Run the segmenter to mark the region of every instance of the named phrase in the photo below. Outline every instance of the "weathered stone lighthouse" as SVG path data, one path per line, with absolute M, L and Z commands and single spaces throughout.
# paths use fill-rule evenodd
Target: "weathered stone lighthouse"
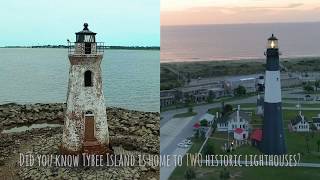
M 286 149 L 282 118 L 281 88 L 280 77 L 279 51 L 278 44 L 278 39 L 273 35 L 268 39 L 267 50 L 265 54 L 267 60 L 266 64 L 265 83 L 264 111 L 263 131 L 262 144 L 262 151 L 266 154 L 282 154 L 286 153 Z
M 70 62 L 68 91 L 67 94 L 67 107 L 65 112 L 63 134 L 61 148 L 62 153 L 67 154 L 77 154 L 81 153 L 96 154 L 104 154 L 110 152 L 109 145 L 109 137 L 105 101 L 102 85 L 102 75 L 100 65 L 103 58 L 103 43 L 97 43 L 95 37 L 96 34 L 88 29 L 88 25 L 86 22 L 82 31 L 76 33 L 76 42 L 72 43 L 68 41 L 69 45 L 68 57 Z

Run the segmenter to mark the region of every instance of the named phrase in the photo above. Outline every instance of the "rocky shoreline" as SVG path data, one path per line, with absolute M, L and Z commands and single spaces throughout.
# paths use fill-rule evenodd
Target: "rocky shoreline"
M 18 166 L 17 162 L 19 161 L 16 156 L 21 152 L 25 153 L 58 154 L 58 145 L 61 141 L 62 127 L 55 127 L 53 128 L 47 128 L 35 129 L 28 131 L 16 133 L 0 134 L 0 176 L 2 177 L 11 175 L 19 179 L 94 179 L 98 178 L 117 179 L 149 179 L 145 177 L 152 177 L 159 180 L 159 167 L 131 167 L 115 168 L 111 167 L 105 168 L 80 168 L 72 169 L 48 167 L 33 167 L 23 168 Z M 109 129 L 111 143 L 113 147 L 119 147 L 128 153 L 140 153 L 154 155 L 159 154 L 160 134 L 160 117 L 159 113 L 134 111 L 118 108 L 107 108 L 107 114 Z M 45 104 L 31 104 L 23 105 L 11 103 L 0 105 L 0 130 L 7 129 L 14 127 L 29 125 L 37 123 L 54 123 L 63 124 L 63 119 L 65 104 L 61 103 Z

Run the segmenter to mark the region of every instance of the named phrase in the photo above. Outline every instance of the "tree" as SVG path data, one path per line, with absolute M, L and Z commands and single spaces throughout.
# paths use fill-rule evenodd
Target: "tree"
M 232 112 L 233 108 L 234 107 L 230 104 L 225 104 L 227 105 L 224 105 L 222 113 L 222 115 L 225 115 L 229 113 L 230 112 Z
M 208 125 L 208 121 L 205 119 L 204 119 L 200 121 L 200 125 L 204 127 L 207 127 Z
M 316 124 L 310 123 L 310 129 L 312 133 L 312 139 L 314 136 L 314 132 L 317 131 L 317 127 L 314 125 Z
M 310 84 L 309 84 L 308 84 L 303 87 L 304 91 L 309 92 L 307 93 L 312 92 L 314 91 L 313 85 L 312 87 Z
M 319 153 L 320 149 L 320 139 L 318 140 L 317 141 L 317 150 Z
M 239 85 L 235 90 L 234 88 L 234 95 L 238 96 L 242 96 L 246 94 L 246 88 L 243 86 Z
M 193 112 L 193 108 L 192 105 L 189 105 L 188 110 L 189 113 L 192 113 Z
M 309 135 L 307 134 L 305 134 L 305 138 L 306 146 L 307 153 L 310 153 L 309 141 L 310 139 L 309 140 Z
M 196 178 L 196 174 L 194 170 L 192 168 L 188 168 L 185 172 L 184 176 L 186 180 L 191 180 Z
M 316 80 L 318 81 L 315 81 L 315 89 L 316 87 L 315 91 L 317 91 L 320 86 L 320 80 Z
M 213 101 L 213 97 L 209 96 L 208 95 L 207 102 L 208 103 L 212 103 Z
M 209 94 L 207 100 L 208 103 L 212 103 L 214 99 L 215 98 L 216 98 L 215 94 L 211 91 L 209 91 Z
M 228 170 L 226 168 L 222 168 L 224 169 L 220 171 L 220 179 L 222 180 L 226 180 L 230 178 L 230 174 Z

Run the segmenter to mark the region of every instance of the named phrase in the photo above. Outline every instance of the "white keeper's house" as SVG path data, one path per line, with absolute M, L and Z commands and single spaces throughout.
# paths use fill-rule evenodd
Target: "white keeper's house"
M 299 113 L 295 118 L 296 119 L 291 120 L 291 122 L 289 126 L 291 126 L 291 130 L 297 132 L 309 132 L 310 130 L 310 124 L 307 119 L 302 113 L 300 110 Z
M 246 139 L 248 136 L 248 132 L 250 124 L 248 123 L 251 121 L 251 117 L 245 112 L 240 110 L 240 105 L 239 105 L 237 110 L 232 112 L 229 114 L 217 118 L 217 131 L 220 132 L 233 132 L 234 134 L 234 138 L 240 140 Z

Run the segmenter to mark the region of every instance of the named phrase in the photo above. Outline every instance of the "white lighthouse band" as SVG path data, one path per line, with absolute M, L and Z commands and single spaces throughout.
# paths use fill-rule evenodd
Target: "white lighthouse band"
M 280 75 L 280 71 L 266 71 L 265 78 L 265 102 L 270 103 L 277 103 L 281 102 L 281 88 Z

